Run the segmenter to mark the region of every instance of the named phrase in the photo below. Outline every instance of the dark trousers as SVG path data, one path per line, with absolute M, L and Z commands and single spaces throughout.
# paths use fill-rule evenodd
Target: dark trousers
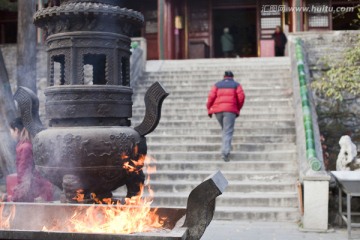
M 236 116 L 236 114 L 229 112 L 222 112 L 220 113 L 216 113 L 216 117 L 222 129 L 222 147 L 221 152 L 223 156 L 227 156 L 230 154 L 231 148 L 231 144 L 233 136 Z
M 275 56 L 285 56 L 285 48 L 283 47 L 275 47 Z

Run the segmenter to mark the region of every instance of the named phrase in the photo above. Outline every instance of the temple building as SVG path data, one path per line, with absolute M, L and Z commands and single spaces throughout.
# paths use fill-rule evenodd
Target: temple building
M 191 0 L 132 0 L 126 2 L 126 7 L 141 11 L 145 17 L 145 26 L 137 31 L 135 37 L 142 37 L 146 39 L 147 45 L 147 59 L 182 59 L 205 58 L 215 58 L 222 57 L 221 44 L 220 39 L 224 28 L 229 28 L 230 32 L 234 39 L 235 47 L 234 54 L 239 57 L 258 57 L 271 55 L 268 50 L 273 46 L 271 38 L 276 26 L 281 26 L 286 34 L 291 32 L 308 31 L 341 30 L 353 30 L 358 28 L 351 23 L 357 18 L 359 1 L 355 0 Z M 8 10 L 4 11 L 0 9 L 0 44 L 16 42 L 16 30 L 17 14 Z M 38 0 L 38 7 L 46 7 L 48 0 Z

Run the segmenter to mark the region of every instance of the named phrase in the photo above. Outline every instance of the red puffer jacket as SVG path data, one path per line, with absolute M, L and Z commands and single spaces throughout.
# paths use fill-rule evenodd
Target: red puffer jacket
M 240 111 L 243 106 L 245 99 L 245 95 L 243 90 L 240 84 L 235 81 L 231 78 L 226 78 L 219 82 L 214 85 L 209 93 L 207 104 L 208 114 L 212 114 L 222 112 L 232 112 L 239 116 Z

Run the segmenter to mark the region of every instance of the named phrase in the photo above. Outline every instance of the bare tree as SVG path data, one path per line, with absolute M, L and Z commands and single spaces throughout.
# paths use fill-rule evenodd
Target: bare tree
M 18 25 L 17 48 L 17 85 L 27 87 L 36 93 L 37 92 L 36 81 L 36 28 L 33 24 L 33 16 L 36 10 L 36 0 L 17 0 L 18 14 Z M 9 81 L 2 54 L 0 51 L 0 134 L 0 167 L 3 176 L 7 175 L 15 171 L 15 145 L 10 135 L 9 126 L 9 122 L 16 117 L 16 112 Z
M 17 85 L 26 87 L 37 93 L 36 80 L 36 55 L 37 51 L 36 46 L 36 28 L 33 22 L 33 16 L 36 10 L 36 0 L 18 0 L 18 24 L 17 47 Z
M 13 100 L 13 97 L 9 80 L 6 68 L 1 49 L 0 50 L 0 87 L 1 85 L 0 92 L 0 103 L 1 101 L 0 108 L 0 112 L 4 117 L 7 122 L 9 122 L 15 118 L 16 116 L 16 111 L 15 104 Z
M 15 171 L 15 145 L 11 138 L 8 124 L 11 120 L 15 118 L 16 114 L 15 105 L 12 97 L 12 93 L 6 68 L 2 53 L 0 49 L 0 103 L 0 157 L 0 165 L 1 173 L 5 176 Z

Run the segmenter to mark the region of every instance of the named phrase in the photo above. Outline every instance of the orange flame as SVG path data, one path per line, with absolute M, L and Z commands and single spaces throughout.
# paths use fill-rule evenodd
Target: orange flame
M 161 219 L 156 213 L 156 210 L 152 211 L 150 207 L 151 202 L 144 200 L 139 197 L 134 197 L 127 200 L 125 206 L 118 202 L 115 206 L 111 205 L 104 206 L 102 205 L 92 205 L 84 211 L 80 210 L 74 213 L 69 222 L 68 230 L 72 232 L 104 233 L 123 234 L 127 234 L 139 232 L 145 232 L 160 228 L 163 228 L 164 222 L 165 219 Z
M 156 162 L 153 158 L 147 155 L 148 156 L 140 156 L 138 160 L 131 160 L 122 167 L 129 172 L 137 172 L 143 169 L 147 172 L 147 178 L 144 186 L 141 186 L 141 191 L 138 196 L 125 199 L 125 205 L 118 202 L 114 205 L 112 205 L 112 199 L 98 199 L 95 194 L 91 194 L 91 198 L 97 203 L 105 203 L 109 205 L 93 205 L 85 210 L 80 210 L 74 213 L 67 225 L 68 231 L 75 232 L 104 233 L 125 234 L 151 231 L 155 229 L 163 228 L 166 218 L 160 218 L 157 213 L 157 209 L 153 210 L 151 208 L 151 204 L 153 201 L 154 193 L 150 186 L 150 174 L 156 172 L 156 166 L 151 165 Z M 145 186 L 150 194 L 146 197 L 143 196 Z M 124 153 L 122 155 L 123 160 L 127 157 Z
M 13 220 L 15 216 L 16 210 L 14 205 L 11 206 L 10 209 L 6 209 L 4 203 L 3 204 L 3 199 L 1 199 L 0 204 L 0 229 L 1 229 L 5 230 L 10 229 L 10 225 L 12 220 Z
M 75 200 L 80 203 L 84 202 L 84 195 L 85 197 L 84 190 L 82 189 L 80 189 L 76 191 L 76 196 L 72 199 Z
M 72 232 L 109 233 L 125 234 L 137 232 L 143 232 L 163 227 L 165 219 L 161 219 L 157 214 L 157 209 L 151 210 L 151 203 L 153 202 L 154 194 L 153 190 L 150 187 L 150 174 L 155 173 L 157 168 L 153 164 L 156 160 L 148 155 L 141 155 L 138 160 L 129 160 L 123 164 L 123 169 L 130 173 L 139 172 L 144 169 L 147 174 L 145 185 L 141 186 L 141 190 L 138 196 L 125 199 L 125 204 L 118 202 L 114 205 L 111 198 L 99 199 L 94 193 L 90 194 L 91 198 L 95 203 L 102 204 L 107 204 L 107 206 L 101 205 L 94 205 L 84 210 L 79 210 L 74 213 L 69 222 L 65 224 L 67 230 Z M 78 189 L 76 197 L 73 198 L 79 202 L 84 202 L 84 190 Z M 121 154 L 121 159 L 126 160 L 130 158 L 124 153 Z M 149 194 L 145 198 L 143 195 L 145 186 L 147 189 Z M 43 231 L 48 231 L 50 228 L 44 228 Z M 50 227 L 51 231 L 56 230 L 56 229 Z
M 133 172 L 138 172 L 144 168 L 144 165 L 146 161 L 146 156 L 142 155 L 141 155 L 138 160 L 129 160 L 129 161 L 124 163 L 123 168 L 124 169 L 128 172 L 132 173 Z M 123 157 L 122 159 L 124 159 Z
M 125 204 L 118 202 L 114 204 L 111 198 L 99 199 L 93 192 L 90 197 L 97 203 L 89 207 L 77 209 L 70 218 L 60 223 L 55 220 L 42 228 L 42 230 L 47 232 L 54 231 L 84 232 L 89 233 L 100 233 L 127 234 L 152 231 L 164 229 L 165 218 L 160 217 L 156 209 L 151 208 L 154 196 L 153 191 L 150 187 L 150 175 L 156 171 L 156 167 L 150 164 L 156 161 L 149 156 L 141 156 L 138 161 L 131 160 L 131 164 L 124 168 L 129 171 L 139 171 L 143 168 L 148 175 L 144 186 L 141 186 L 141 191 L 138 196 L 125 199 Z M 5 205 L 0 203 L 0 229 L 9 229 L 15 214 L 15 205 L 12 206 L 9 213 L 7 208 L 4 212 Z M 84 202 L 84 189 L 79 189 L 73 199 L 79 202 Z M 150 194 L 145 197 L 143 195 L 145 186 Z

